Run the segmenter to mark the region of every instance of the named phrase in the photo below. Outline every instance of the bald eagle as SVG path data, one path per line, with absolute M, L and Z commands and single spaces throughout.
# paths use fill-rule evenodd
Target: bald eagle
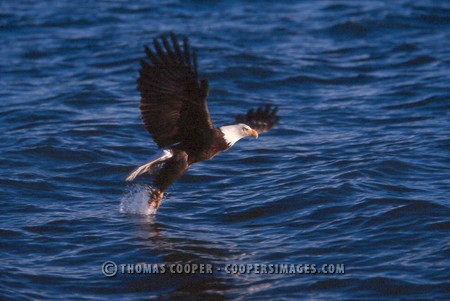
M 208 86 L 207 79 L 199 80 L 196 53 L 191 53 L 187 37 L 183 37 L 183 47 L 181 48 L 175 35 L 171 35 L 153 39 L 154 51 L 145 45 L 147 60 L 141 60 L 141 68 L 137 88 L 141 93 L 140 109 L 144 126 L 161 150 L 151 161 L 137 168 L 127 177 L 127 181 L 132 181 L 138 176 L 145 173 L 154 174 L 154 181 L 149 200 L 150 209 L 157 210 L 167 189 L 185 173 L 192 164 L 210 159 L 233 146 L 240 139 L 249 136 L 258 138 L 259 133 L 265 132 L 273 128 L 279 120 L 277 114 L 278 108 L 270 105 L 262 106 L 255 110 L 251 109 L 244 115 L 240 115 L 235 118 L 236 124 L 215 128 L 211 119 L 207 106 Z

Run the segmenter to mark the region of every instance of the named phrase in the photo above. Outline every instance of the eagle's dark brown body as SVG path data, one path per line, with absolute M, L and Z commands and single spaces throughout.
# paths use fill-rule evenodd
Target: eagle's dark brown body
M 227 150 L 230 146 L 225 141 L 222 134 L 219 129 L 214 129 L 208 140 L 205 140 L 201 147 L 197 147 L 191 150 L 188 146 L 182 144 L 172 147 L 173 153 L 173 157 L 165 161 L 164 165 L 155 177 L 154 184 L 161 192 L 163 192 L 184 174 L 192 164 L 199 162 L 208 160 L 220 153 Z

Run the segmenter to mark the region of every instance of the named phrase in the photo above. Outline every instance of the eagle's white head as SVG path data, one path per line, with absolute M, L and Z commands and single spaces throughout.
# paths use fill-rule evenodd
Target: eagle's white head
M 224 134 L 224 138 L 229 145 L 230 143 L 230 146 L 234 145 L 236 142 L 242 138 L 249 136 L 254 136 L 257 140 L 258 136 L 258 132 L 247 125 L 245 124 L 240 123 L 240 124 L 229 125 L 223 126 L 219 128 L 222 132 Z

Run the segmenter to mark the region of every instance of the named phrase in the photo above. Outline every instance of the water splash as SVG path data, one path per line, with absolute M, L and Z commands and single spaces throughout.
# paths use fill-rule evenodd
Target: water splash
M 147 185 L 141 185 L 137 184 L 129 187 L 129 191 L 122 197 L 120 205 L 120 212 L 129 214 L 150 215 L 154 215 L 158 211 L 153 208 L 150 208 L 148 201 L 150 197 L 150 187 Z

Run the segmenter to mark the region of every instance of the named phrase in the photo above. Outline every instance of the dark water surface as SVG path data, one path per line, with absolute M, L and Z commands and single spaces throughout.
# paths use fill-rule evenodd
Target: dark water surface
M 199 1 L 141 2 L 53 1 L 2 1 L 0 5 L 0 132 L 0 183 L 1 247 L 0 300 L 138 300 L 155 299 L 326 300 L 450 300 L 450 204 L 450 136 L 450 6 L 449 2 L 395 1 L 390 4 L 370 1 L 251 2 L 215 1 L 207 5 Z M 135 83 L 144 45 L 154 37 L 170 31 L 188 35 L 198 53 L 201 75 L 210 79 L 209 107 L 216 126 L 232 121 L 234 116 L 262 103 L 278 104 L 282 118 L 279 126 L 257 140 L 243 139 L 229 151 L 207 162 L 195 165 L 171 190 L 156 217 L 137 214 L 146 198 L 142 182 L 133 186 L 124 182 L 125 175 L 156 152 L 156 147 L 141 124 Z M 102 263 L 111 260 L 118 264 L 213 264 L 214 274 L 120 274 L 108 279 L 101 271 Z M 345 274 L 228 274 L 223 268 L 230 264 L 315 264 L 318 269 L 324 264 L 345 264 Z

